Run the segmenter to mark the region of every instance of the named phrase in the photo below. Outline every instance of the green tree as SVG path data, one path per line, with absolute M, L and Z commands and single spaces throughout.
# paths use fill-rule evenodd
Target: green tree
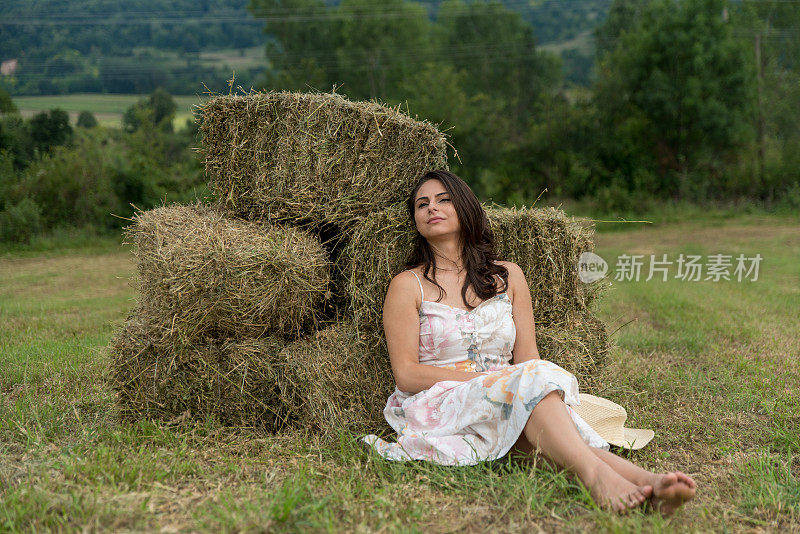
M 373 0 L 343 0 L 336 10 L 353 15 L 343 18 L 338 26 L 340 47 L 336 51 L 336 70 L 333 74 L 344 84 L 343 91 L 355 98 L 363 99 L 380 97 L 386 99 L 396 96 L 398 85 L 404 80 L 415 75 L 419 65 L 428 60 L 436 49 L 430 38 L 431 26 L 425 9 L 419 3 L 402 0 L 385 0 L 378 7 Z M 383 12 L 391 12 L 394 16 L 390 18 L 374 16 Z
M 730 19 L 748 50 L 748 55 L 753 58 L 758 77 L 753 120 L 757 133 L 752 176 L 742 189 L 751 195 L 757 194 L 766 200 L 772 201 L 790 193 L 795 183 L 800 182 L 800 152 L 796 148 L 800 143 L 800 41 L 800 11 L 795 4 L 783 2 L 745 2 L 730 11 Z
M 404 80 L 414 75 L 418 66 L 428 59 L 436 48 L 430 40 L 431 25 L 425 8 L 417 3 L 403 0 L 387 0 L 377 5 L 373 0 L 343 0 L 338 6 L 328 7 L 319 0 L 252 0 L 250 8 L 255 16 L 268 18 L 264 30 L 275 38 L 267 46 L 267 56 L 272 64 L 264 82 L 267 87 L 298 90 L 318 89 L 327 90 L 334 84 L 341 87 L 338 91 L 347 94 L 351 99 L 391 98 L 397 95 L 397 87 Z M 279 14 L 283 14 L 285 20 L 276 20 Z M 391 12 L 391 17 L 383 16 Z
M 251 0 L 248 8 L 255 17 L 267 19 L 263 30 L 273 38 L 266 45 L 266 55 L 271 65 L 265 76 L 264 85 L 271 88 L 282 88 L 294 90 L 308 90 L 309 86 L 319 89 L 326 88 L 332 78 L 331 73 L 336 71 L 336 51 L 340 44 L 339 18 L 322 18 L 328 8 L 322 0 Z
M 593 32 L 595 39 L 595 48 L 597 57 L 601 58 L 616 48 L 620 38 L 623 33 L 630 30 L 636 26 L 641 19 L 642 13 L 649 0 L 615 0 L 610 8 L 607 16 L 603 24 L 594 28 Z
M 733 36 L 731 26 L 723 16 L 726 0 L 654 0 L 644 8 L 635 26 L 621 34 L 615 49 L 602 59 L 595 96 L 598 108 L 604 112 L 604 131 L 615 133 L 622 143 L 644 143 L 658 167 L 662 192 L 678 197 L 692 197 L 720 194 L 724 157 L 732 157 L 752 140 L 751 120 L 754 80 L 752 64 L 741 42 Z M 623 141 L 619 133 L 630 135 Z M 690 172 L 700 173 L 690 179 Z
M 84 110 L 80 112 L 76 123 L 78 127 L 85 128 L 93 128 L 97 126 L 97 121 L 94 115 L 89 111 Z
M 13 163 L 15 169 L 20 170 L 26 167 L 34 159 L 34 144 L 31 138 L 29 123 L 22 118 L 19 114 L 12 114 L 0 117 L 0 150 L 6 150 Z
M 19 112 L 17 108 L 8 92 L 0 88 L 0 114 L 11 114 Z
M 476 92 L 468 93 L 470 82 L 467 72 L 456 70 L 455 66 L 431 62 L 422 66 L 416 76 L 410 77 L 400 85 L 400 90 L 405 95 L 404 100 L 411 115 L 430 120 L 449 136 L 449 141 L 457 150 L 458 157 L 451 160 L 451 166 L 456 172 L 465 171 L 462 177 L 482 195 L 487 194 L 472 176 L 479 174 L 479 169 L 497 166 L 501 162 L 502 152 L 499 148 L 506 142 L 507 133 L 511 127 L 508 119 L 503 113 L 501 102 L 484 93 Z
M 29 129 L 31 138 L 35 147 L 42 152 L 49 151 L 52 147 L 67 144 L 71 141 L 73 134 L 73 130 L 69 123 L 69 116 L 66 111 L 59 109 L 53 109 L 48 112 L 41 112 L 32 117 L 29 123 Z
M 465 3 L 461 0 L 447 0 L 441 5 L 438 16 L 438 27 L 443 36 L 443 44 L 439 56 L 467 76 L 469 83 L 468 92 L 486 94 L 504 103 L 508 116 L 515 118 L 516 135 L 526 128 L 532 111 L 543 94 L 558 90 L 561 80 L 561 60 L 553 54 L 537 50 L 531 25 L 517 12 L 509 9 L 498 1 Z
M 123 126 L 124 130 L 130 133 L 136 131 L 145 124 L 166 132 L 173 132 L 173 127 L 172 123 L 177 109 L 177 105 L 171 95 L 166 91 L 160 88 L 152 92 L 148 97 L 141 99 L 135 104 L 127 109 L 123 115 Z

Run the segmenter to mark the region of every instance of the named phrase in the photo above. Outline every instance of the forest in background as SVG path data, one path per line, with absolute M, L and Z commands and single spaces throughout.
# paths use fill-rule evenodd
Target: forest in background
M 432 4 L 399 0 L 344 0 L 336 5 L 318 0 L 252 0 L 247 7 L 270 39 L 264 52 L 267 66 L 254 71 L 257 89 L 332 90 L 356 100 L 376 99 L 438 124 L 458 152 L 450 155 L 451 168 L 465 178 L 480 197 L 509 205 L 530 205 L 541 195 L 590 201 L 600 212 L 621 216 L 644 214 L 668 202 L 743 201 L 800 210 L 800 72 L 800 13 L 797 2 L 730 2 L 723 0 L 614 0 L 603 22 L 592 31 L 594 81 L 583 87 L 568 83 L 563 74 L 563 58 L 537 41 L 534 24 L 507 3 L 448 0 L 435 4 L 436 18 L 431 17 Z M 146 209 L 165 196 L 178 201 L 202 190 L 202 170 L 191 149 L 201 143 L 195 125 L 175 133 L 165 120 L 170 91 L 160 88 L 127 112 L 122 131 L 90 126 L 91 119 L 75 129 L 57 109 L 25 119 L 15 112 L 13 97 L 0 92 L 0 226 L 7 239 L 23 239 L 25 228 L 46 232 L 62 226 L 115 230 L 130 212 L 130 202 Z M 195 82 L 205 81 L 198 71 Z
M 6 0 L 0 6 L 0 61 L 17 61 L 14 76 L 0 76 L 0 86 L 13 95 L 45 95 L 89 92 L 110 93 L 148 93 L 160 87 L 176 95 L 196 94 L 206 87 L 221 92 L 235 69 L 237 82 L 249 87 L 268 64 L 262 53 L 260 61 L 243 61 L 254 47 L 263 48 L 271 37 L 263 32 L 263 21 L 254 17 L 248 7 L 248 0 L 219 0 L 187 1 L 143 0 L 131 3 L 102 0 L 49 0 L 32 3 L 26 0 Z M 502 5 L 518 13 L 533 26 L 537 43 L 566 43 L 566 49 L 559 53 L 565 58 L 565 78 L 578 83 L 587 83 L 591 74 L 591 42 L 580 42 L 575 49 L 568 41 L 585 34 L 603 21 L 611 0 L 584 0 L 579 2 L 506 0 Z M 403 16 L 397 17 L 390 4 L 371 0 L 356 2 L 328 1 L 319 3 L 331 9 L 324 17 L 365 7 L 399 27 L 404 24 Z M 419 2 L 430 20 L 435 20 L 442 0 Z M 276 17 L 285 17 L 295 8 L 289 3 L 279 3 L 271 10 Z

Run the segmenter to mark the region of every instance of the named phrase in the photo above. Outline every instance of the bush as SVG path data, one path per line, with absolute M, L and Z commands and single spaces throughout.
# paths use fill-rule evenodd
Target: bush
M 17 108 L 8 92 L 0 88 L 0 114 L 13 114 L 18 112 Z
M 61 225 L 76 226 L 84 226 L 90 224 L 100 227 L 108 227 L 113 226 L 110 212 L 118 206 L 118 201 L 113 189 L 110 178 L 111 172 L 105 152 L 99 146 L 87 143 L 82 143 L 73 150 L 58 146 L 54 152 L 28 168 L 23 177 L 21 186 L 25 195 L 35 200 L 43 209 L 43 219 L 46 227 L 50 228 Z
M 29 198 L 25 198 L 17 204 L 9 206 L 0 213 L 0 241 L 18 243 L 30 243 L 31 239 L 41 231 L 42 227 L 42 210 L 35 202 Z
M 791 186 L 787 187 L 779 199 L 779 206 L 791 210 L 800 210 L 800 182 L 795 181 Z
M 137 131 L 140 127 L 147 125 L 170 133 L 173 131 L 172 122 L 177 109 L 176 103 L 169 93 L 159 88 L 154 91 L 146 98 L 142 98 L 135 104 L 127 109 L 123 116 L 123 126 L 124 130 L 130 133 Z
M 599 187 L 596 196 L 596 209 L 602 213 L 617 215 L 629 212 L 633 206 L 633 200 L 629 191 L 617 183 L 612 184 Z
M 15 169 L 19 170 L 27 167 L 34 158 L 34 144 L 31 137 L 28 125 L 21 116 L 12 114 L 0 117 L 0 150 L 6 150 L 12 158 L 13 164 Z
M 87 129 L 96 127 L 98 123 L 95 117 L 91 112 L 85 110 L 80 112 L 77 121 L 77 126 L 83 128 L 87 128 Z
M 29 123 L 29 130 L 34 146 L 42 152 L 50 151 L 54 146 L 66 145 L 71 142 L 73 135 L 73 130 L 69 123 L 69 116 L 66 111 L 59 109 L 53 109 L 48 112 L 41 112 L 32 117 Z
M 10 204 L 12 199 L 14 198 L 15 190 L 18 180 L 14 167 L 13 155 L 6 150 L 0 149 L 0 212 L 6 207 L 6 204 Z

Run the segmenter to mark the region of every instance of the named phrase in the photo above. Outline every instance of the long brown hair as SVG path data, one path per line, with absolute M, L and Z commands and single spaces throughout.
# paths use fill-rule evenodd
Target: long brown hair
M 438 179 L 449 193 L 461 227 L 460 240 L 462 258 L 467 275 L 461 293 L 463 302 L 467 303 L 466 294 L 467 290 L 471 285 L 475 293 L 482 301 L 499 294 L 495 275 L 499 275 L 503 281 L 505 290 L 508 286 L 508 271 L 504 266 L 493 263 L 498 259 L 495 252 L 495 238 L 489 226 L 485 211 L 471 188 L 458 176 L 446 170 L 434 170 L 425 173 L 420 179 L 407 198 L 406 202 L 408 214 L 415 228 L 414 206 L 416 195 L 420 187 L 428 180 Z M 409 269 L 422 265 L 424 277 L 439 288 L 440 294 L 436 302 L 440 301 L 446 292 L 428 273 L 432 270 L 435 278 L 436 270 L 436 258 L 427 240 L 417 230 L 412 251 L 405 262 L 405 269 Z

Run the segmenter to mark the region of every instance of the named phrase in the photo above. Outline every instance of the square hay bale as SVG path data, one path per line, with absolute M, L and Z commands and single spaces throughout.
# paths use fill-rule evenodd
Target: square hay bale
M 432 123 L 413 119 L 396 109 L 373 102 L 352 102 L 336 93 L 252 92 L 244 95 L 226 95 L 211 99 L 201 107 L 204 145 L 201 149 L 210 188 L 218 197 L 227 212 L 251 220 L 289 221 L 296 226 L 331 224 L 342 230 L 352 227 L 354 216 L 370 214 L 385 207 L 410 190 L 424 172 L 431 169 L 447 169 L 446 139 Z
M 558 322 L 545 325 L 536 325 L 535 329 L 540 358 L 555 363 L 576 376 L 582 392 L 597 394 L 600 390 L 601 371 L 605 365 L 612 346 L 605 324 L 590 312 L 570 312 Z
M 188 413 L 190 417 L 216 416 L 223 424 L 254 426 L 274 431 L 285 427 L 290 416 L 281 401 L 277 385 L 281 378 L 281 367 L 276 357 L 286 344 L 281 339 L 271 336 L 255 339 L 250 338 L 237 340 L 205 338 L 186 343 L 171 333 L 168 325 L 155 325 L 142 319 L 143 314 L 136 310 L 114 337 L 110 345 L 111 365 L 110 382 L 117 395 L 117 405 L 124 420 L 147 418 L 170 420 Z
M 312 429 L 326 437 L 335 436 L 337 428 L 356 433 L 371 433 L 389 429 L 383 414 L 384 407 L 395 386 L 389 358 L 385 343 L 360 333 L 351 321 L 335 324 L 288 345 L 279 357 L 285 364 L 285 379 L 280 384 L 283 399 L 294 421 L 302 427 Z
M 300 229 L 226 218 L 219 210 L 200 204 L 191 206 L 167 206 L 136 214 L 135 223 L 127 228 L 127 240 L 135 244 L 142 313 L 150 314 L 149 323 L 166 325 L 187 342 L 208 335 L 258 338 L 267 334 L 292 339 L 319 326 L 326 301 L 330 296 L 330 262 L 326 251 L 317 238 Z
M 569 313 L 588 309 L 588 304 L 596 297 L 600 287 L 587 288 L 578 278 L 577 265 L 580 254 L 586 250 L 594 250 L 590 230 L 570 219 L 560 210 L 554 208 L 536 209 L 520 209 L 490 206 L 484 206 L 495 239 L 498 256 L 502 259 L 516 263 L 521 267 L 531 290 L 536 324 L 550 324 L 560 321 Z M 363 219 L 346 246 L 336 268 L 336 276 L 343 277 L 349 298 L 349 312 L 359 326 L 374 331 L 381 331 L 383 302 L 390 280 L 403 269 L 403 265 L 412 248 L 416 229 L 408 219 L 403 205 L 397 204 Z
M 589 306 L 606 288 L 602 283 L 587 284 L 581 281 L 578 275 L 578 263 L 580 254 L 594 251 L 593 235 L 595 230 L 585 220 L 568 217 L 562 210 L 553 207 L 539 208 L 519 208 L 494 207 L 487 210 L 490 225 L 495 237 L 498 257 L 516 263 L 523 271 L 532 293 L 535 320 L 544 324 L 552 324 L 560 321 L 571 312 L 587 310 Z
M 225 339 L 206 338 L 188 344 L 171 334 L 167 326 L 148 323 L 138 309 L 114 337 L 110 346 L 112 368 L 110 377 L 112 388 L 116 391 L 119 410 L 124 420 L 147 418 L 170 420 L 188 413 L 193 418 L 216 416 L 223 424 L 253 426 L 269 432 L 300 428 L 312 430 L 325 438 L 335 437 L 337 429 L 368 433 L 388 429 L 382 413 L 388 398 L 395 387 L 385 344 L 371 344 L 349 323 L 335 324 L 289 344 L 277 337 Z
M 391 431 L 382 414 L 387 400 L 394 390 L 395 385 L 385 341 L 359 332 L 356 325 L 348 321 L 333 325 L 288 345 L 278 357 L 284 370 L 283 378 L 278 385 L 291 425 L 314 431 L 324 439 L 335 437 L 337 429 L 342 429 L 358 435 Z M 554 362 L 577 375 L 582 392 L 596 392 L 599 366 L 608 351 L 608 341 L 603 324 L 589 315 L 576 314 L 567 320 L 541 328 L 538 335 L 541 357 Z

